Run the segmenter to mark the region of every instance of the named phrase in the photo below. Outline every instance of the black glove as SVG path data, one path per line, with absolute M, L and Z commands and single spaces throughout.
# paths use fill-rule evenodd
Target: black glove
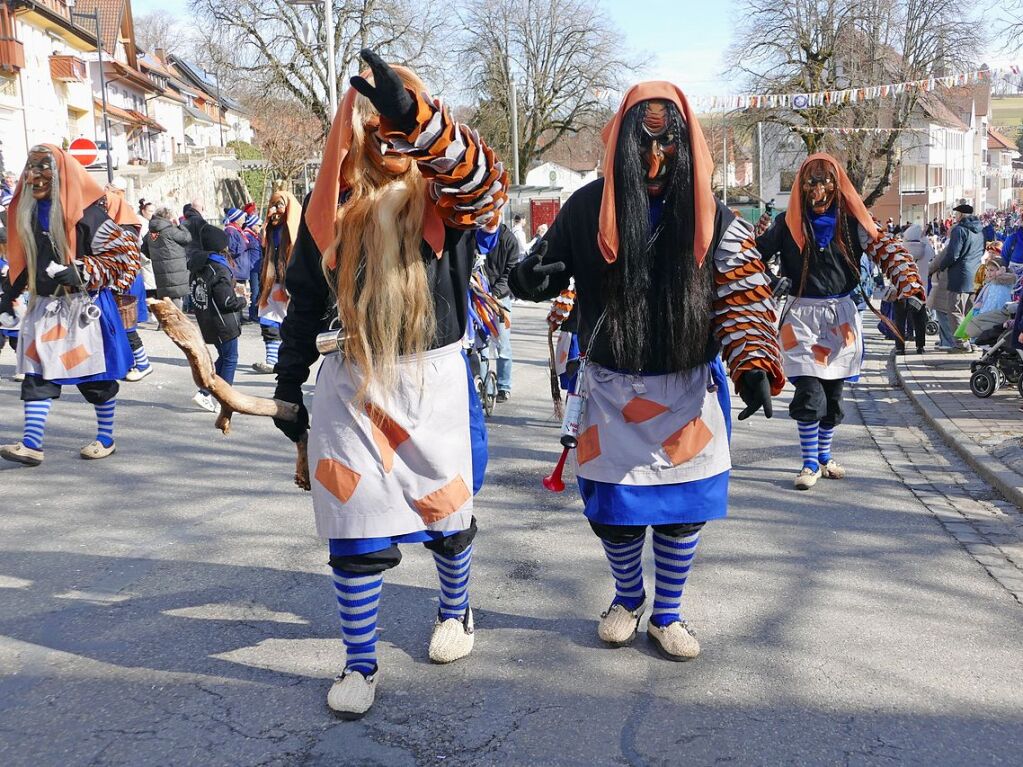
M 54 272 L 52 279 L 57 283 L 64 286 L 78 288 L 83 287 L 83 281 L 76 267 L 74 265 L 66 267 L 62 270 Z
M 737 416 L 740 421 L 747 419 L 762 407 L 766 418 L 771 418 L 773 414 L 773 408 L 771 398 L 771 388 L 766 372 L 762 370 L 754 370 L 743 373 L 740 377 L 738 389 L 739 396 L 747 407 Z
M 395 71 L 370 49 L 360 50 L 360 56 L 369 66 L 374 76 L 374 84 L 370 84 L 365 78 L 357 75 L 350 78 L 350 84 L 370 101 L 382 117 L 399 130 L 407 133 L 416 126 L 416 103 Z
M 277 418 L 273 419 L 275 426 L 293 442 L 300 442 L 307 434 L 309 427 L 309 414 L 304 404 L 301 385 L 279 382 L 274 395 L 274 399 L 292 403 L 299 406 L 297 421 L 285 421 Z
M 789 294 L 791 289 L 792 283 L 790 279 L 786 277 L 778 277 L 774 283 L 772 293 L 774 298 L 778 298 L 781 296 L 785 296 Z
M 543 262 L 549 245 L 546 241 L 542 241 L 513 269 L 511 281 L 514 293 L 521 294 L 526 297 L 543 293 L 548 288 L 551 275 L 565 271 L 567 267 L 565 263 L 560 261 Z

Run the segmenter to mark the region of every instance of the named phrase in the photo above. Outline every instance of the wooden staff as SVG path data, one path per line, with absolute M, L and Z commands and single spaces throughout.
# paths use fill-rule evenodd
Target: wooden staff
M 216 374 L 213 360 L 197 326 L 174 304 L 167 298 L 160 300 L 149 298 L 147 302 L 148 307 L 156 316 L 166 334 L 184 353 L 191 369 L 193 380 L 198 387 L 209 392 L 220 403 L 220 411 L 214 425 L 226 435 L 230 433 L 232 417 L 234 413 L 267 417 L 293 422 L 298 420 L 299 408 L 297 404 L 275 399 L 254 396 L 241 393 Z M 296 443 L 297 456 L 294 481 L 297 486 L 304 490 L 311 490 L 307 445 L 307 438 Z

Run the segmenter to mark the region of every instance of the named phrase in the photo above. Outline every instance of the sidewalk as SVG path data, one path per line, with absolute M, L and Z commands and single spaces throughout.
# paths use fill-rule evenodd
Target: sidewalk
M 1008 384 L 986 399 L 977 398 L 969 391 L 970 364 L 978 355 L 950 355 L 945 352 L 929 352 L 924 355 L 909 354 L 895 357 L 894 369 L 900 385 L 927 421 L 949 445 L 958 451 L 972 468 L 993 485 L 1007 499 L 1023 509 L 1023 416 L 1018 409 L 1021 401 L 1017 388 Z

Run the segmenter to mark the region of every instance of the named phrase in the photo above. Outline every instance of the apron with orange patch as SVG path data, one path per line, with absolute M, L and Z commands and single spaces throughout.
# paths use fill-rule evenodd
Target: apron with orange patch
M 95 305 L 88 294 L 77 293 L 69 296 L 37 296 L 31 299 L 22 321 L 18 351 L 18 373 L 38 376 L 48 381 L 72 380 L 106 373 L 105 345 L 100 318 L 89 318 L 86 312 Z
M 709 364 L 675 374 L 644 376 L 615 372 L 590 362 L 586 370 L 587 398 L 575 452 L 577 477 L 617 485 L 652 486 L 685 483 L 718 475 L 731 469 L 727 427 Z
M 289 302 L 289 297 L 283 285 L 279 283 L 274 283 L 265 304 L 261 304 L 258 309 L 258 315 L 260 319 L 265 319 L 279 324 L 283 322 L 286 316 Z
M 785 376 L 790 379 L 801 376 L 808 376 L 828 380 L 849 379 L 859 375 L 863 354 L 861 317 L 851 296 L 823 298 L 792 298 L 785 312 L 779 331 Z
M 354 401 L 361 384 L 361 373 L 338 353 L 323 358 L 316 386 L 309 440 L 310 467 L 317 532 L 322 538 L 373 538 L 402 535 L 424 530 L 455 532 L 469 528 L 471 521 L 473 476 L 466 366 L 458 342 L 417 357 L 400 357 L 396 383 L 384 397 L 372 387 L 364 404 Z

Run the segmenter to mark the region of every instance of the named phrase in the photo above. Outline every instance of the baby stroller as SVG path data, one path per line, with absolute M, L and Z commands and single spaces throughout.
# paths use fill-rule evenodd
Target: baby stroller
M 477 263 L 470 278 L 468 319 L 466 335 L 466 352 L 474 383 L 486 416 L 491 416 L 497 399 L 498 385 L 496 373 L 490 359 L 490 339 L 498 334 L 498 325 L 506 320 L 504 310 L 498 301 L 490 292 L 488 283 L 481 264 Z
M 1013 343 L 1013 327 L 994 329 L 989 333 L 997 335 L 990 347 L 986 349 L 980 358 L 971 363 L 970 390 L 977 398 L 986 398 L 1007 384 L 1016 385 L 1023 397 L 1023 359 Z M 976 339 L 979 346 L 993 339 L 986 332 Z

